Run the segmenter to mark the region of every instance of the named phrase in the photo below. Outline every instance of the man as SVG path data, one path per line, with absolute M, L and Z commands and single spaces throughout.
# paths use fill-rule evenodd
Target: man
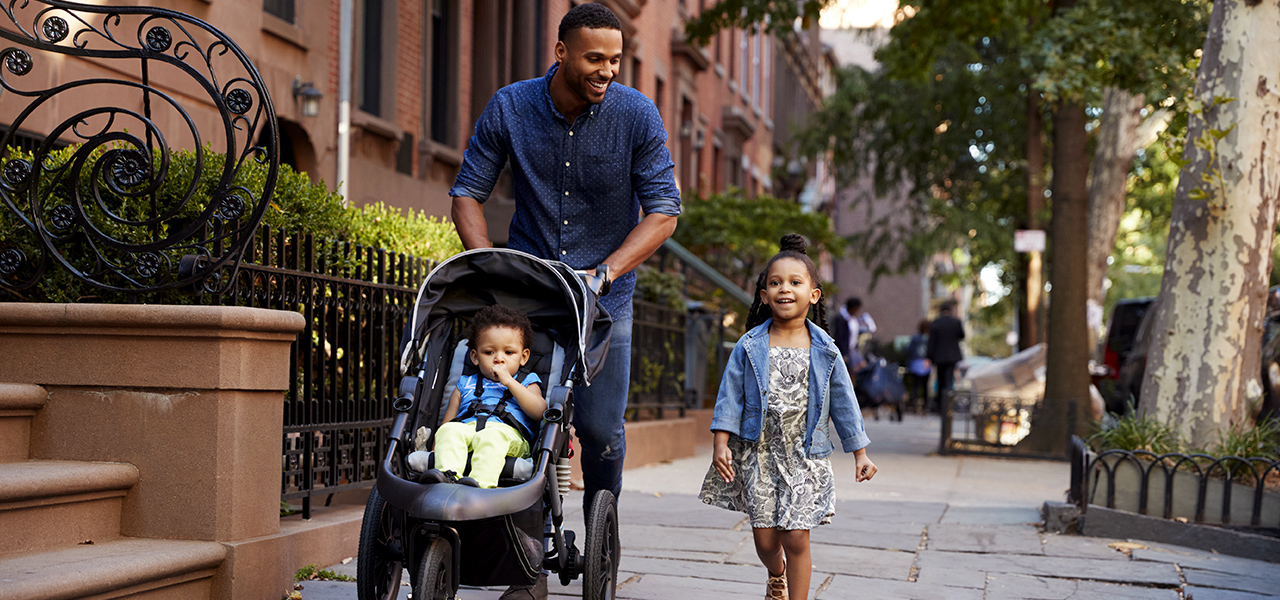
M 930 324 L 928 338 L 926 357 L 936 368 L 938 391 L 930 410 L 941 411 L 943 396 L 954 388 L 954 373 L 956 364 L 963 358 L 959 342 L 965 338 L 964 328 L 960 320 L 954 316 L 956 305 L 955 300 L 946 300 L 939 308 L 939 316 Z
M 864 311 L 860 297 L 849 297 L 844 305 L 840 307 L 832 329 L 833 339 L 843 354 L 851 374 L 855 375 L 866 366 L 866 361 L 859 349 L 859 338 L 862 333 L 875 333 L 877 329 L 874 321 L 869 314 Z
M 600 303 L 614 319 L 607 364 L 590 386 L 575 391 L 574 428 L 579 439 L 585 488 L 584 505 L 588 510 L 598 490 L 620 493 L 625 444 L 623 419 L 629 384 L 633 294 L 636 268 L 672 234 L 681 208 L 663 123 L 653 102 L 633 89 L 613 82 L 619 72 L 624 46 L 618 17 L 602 5 L 590 3 L 573 7 L 560 22 L 555 63 L 543 78 L 515 83 L 498 91 L 479 118 L 453 189 L 452 216 L 465 248 L 490 247 L 482 204 L 488 198 L 505 163 L 509 161 L 516 209 L 509 231 L 508 247 L 590 271 L 603 266 L 613 284 Z M 545 597 L 545 576 L 530 594 L 512 587 L 503 598 Z

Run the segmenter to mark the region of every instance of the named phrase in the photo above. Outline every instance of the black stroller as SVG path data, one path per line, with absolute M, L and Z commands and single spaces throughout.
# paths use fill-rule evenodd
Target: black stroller
M 403 566 L 409 569 L 414 600 L 453 599 L 460 585 L 491 586 L 533 584 L 544 569 L 558 574 L 563 585 L 584 574 L 584 598 L 613 598 L 620 550 L 615 497 L 608 491 L 598 492 L 588 513 L 584 553 L 576 547 L 574 532 L 562 530 L 562 499 L 568 490 L 569 424 L 573 413 L 573 386 L 588 385 L 606 359 L 612 321 L 598 306 L 592 286 L 604 278 L 584 277 L 565 264 L 506 249 L 466 251 L 443 262 L 423 282 L 404 340 L 401 362 L 402 379 L 386 456 L 381 460 L 375 488 L 368 499 L 362 526 L 357 567 L 359 600 L 390 600 L 397 597 Z M 453 384 L 466 367 L 464 327 L 475 312 L 498 302 L 523 311 L 534 324 L 535 338 L 526 368 L 538 373 L 546 383 L 547 409 L 535 441 L 530 444 L 533 469 L 519 477 L 516 458 L 508 458 L 497 488 L 483 489 L 452 483 L 419 483 L 416 478 L 425 467 L 407 460 L 418 438 L 435 431 Z

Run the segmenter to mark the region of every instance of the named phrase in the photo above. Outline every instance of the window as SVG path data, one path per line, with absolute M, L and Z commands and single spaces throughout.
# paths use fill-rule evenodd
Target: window
M 762 42 L 762 51 L 763 55 L 761 60 L 762 76 L 762 89 L 760 105 L 765 118 L 767 119 L 771 118 L 770 110 L 770 106 L 772 94 L 771 68 L 772 64 L 771 50 L 773 45 L 773 38 L 769 36 L 765 36 Z
M 429 128 L 428 133 L 431 140 L 451 147 L 455 146 L 454 102 L 456 97 L 455 55 L 454 48 L 456 43 L 452 33 L 457 29 L 452 25 L 454 1 L 448 0 L 426 0 L 429 9 L 426 15 L 424 49 L 424 64 L 428 72 L 424 74 L 424 82 L 430 87 L 422 95 L 428 101 L 424 107 L 425 121 Z
M 358 54 L 355 91 L 358 95 L 357 105 L 360 110 L 376 116 L 383 116 L 382 102 L 383 38 L 383 0 L 363 0 L 356 12 L 358 22 L 355 31 L 357 39 L 355 47 Z
M 739 60 L 738 58 L 739 67 L 738 80 L 741 87 L 741 93 L 745 96 L 748 92 L 748 70 L 750 66 L 749 57 L 749 44 L 745 30 L 738 35 L 739 41 Z
M 663 79 L 655 77 L 655 91 L 653 99 L 658 109 L 660 116 L 666 116 L 663 110 L 665 86 Z
M 761 34 L 757 32 L 752 35 L 752 42 L 750 76 L 750 94 L 751 104 L 758 108 L 760 100 L 759 98 L 760 94 L 761 42 Z
M 281 19 L 290 23 L 295 23 L 295 0 L 263 0 L 264 11 Z

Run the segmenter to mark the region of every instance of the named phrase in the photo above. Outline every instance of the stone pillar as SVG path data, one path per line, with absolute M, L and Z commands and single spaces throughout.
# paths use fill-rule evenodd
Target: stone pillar
M 141 478 L 125 497 L 121 528 L 123 536 L 232 542 L 279 534 L 283 392 L 289 388 L 290 346 L 305 322 L 299 313 L 239 307 L 0 303 L 0 382 L 38 384 L 50 393 L 46 404 L 32 420 L 31 458 L 126 462 L 137 466 Z M 250 566 L 223 563 L 214 595 L 228 597 L 234 570 Z

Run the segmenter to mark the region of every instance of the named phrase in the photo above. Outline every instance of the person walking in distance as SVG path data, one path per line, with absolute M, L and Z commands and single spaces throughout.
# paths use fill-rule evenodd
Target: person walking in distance
M 840 308 L 832 329 L 832 336 L 845 358 L 850 371 L 855 377 L 866 365 L 866 360 L 860 349 L 860 336 L 864 333 L 875 333 L 877 329 L 874 319 L 864 310 L 861 299 L 857 297 L 850 297 Z
M 869 443 L 850 377 L 833 339 L 828 334 L 817 269 L 805 253 L 807 245 L 801 235 L 789 234 L 781 240 L 781 251 L 771 259 L 757 280 L 755 299 L 746 324 L 748 331 L 733 348 L 720 387 L 711 426 L 714 435 L 713 462 L 703 481 L 700 499 L 710 505 L 748 514 L 756 551 L 767 571 L 766 600 L 800 600 L 808 598 L 812 568 L 810 529 L 830 522 L 835 510 L 835 485 L 829 456 L 834 450 L 828 422 L 833 423 L 842 449 L 855 455 L 856 481 L 870 480 L 878 470 L 865 451 Z M 816 323 L 807 318 L 813 311 Z
M 588 3 L 571 8 L 561 21 L 554 50 L 556 61 L 542 78 L 518 82 L 497 91 L 479 118 L 452 190 L 452 217 L 466 249 L 490 247 L 483 207 L 505 165 L 509 162 L 516 211 L 509 228 L 508 247 L 566 263 L 575 269 L 602 272 L 612 284 L 600 303 L 613 319 L 609 353 L 603 371 L 586 387 L 576 388 L 573 427 L 579 439 L 587 510 L 600 489 L 619 494 L 625 453 L 624 414 L 629 386 L 634 270 L 673 234 L 681 207 L 663 122 L 654 103 L 636 90 L 615 82 L 624 53 L 620 20 L 602 4 Z M 545 575 L 531 591 L 512 588 L 503 598 L 545 597 Z
M 943 396 L 953 390 L 955 366 L 963 357 L 959 342 L 965 338 L 964 326 L 954 314 L 957 303 L 953 300 L 947 300 L 939 307 L 939 316 L 930 324 L 929 328 L 926 358 L 935 366 L 937 377 L 937 394 L 930 408 L 935 411 L 941 411 Z

